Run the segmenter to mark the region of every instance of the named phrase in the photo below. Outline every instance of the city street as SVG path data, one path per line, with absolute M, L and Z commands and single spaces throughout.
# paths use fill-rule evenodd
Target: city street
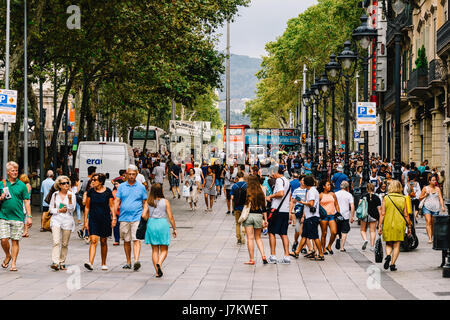
M 353 224 L 346 253 L 336 252 L 326 257 L 324 262 L 314 262 L 301 257 L 297 260 L 291 258 L 291 265 L 263 265 L 259 253 L 256 253 L 256 266 L 243 265 L 248 259 L 247 246 L 236 244 L 233 215 L 225 215 L 226 207 L 224 195 L 215 203 L 213 213 L 204 213 L 203 195 L 200 195 L 200 208 L 195 212 L 190 211 L 184 199 L 171 200 L 179 236 L 171 243 L 168 256 L 163 266 L 164 277 L 157 279 L 151 261 L 151 247 L 143 244 L 141 257 L 142 267 L 138 272 L 121 269 L 125 262 L 123 246 L 113 247 L 109 240 L 108 271 L 101 271 L 99 246 L 93 272 L 89 272 L 83 266 L 88 257 L 88 245 L 73 232 L 69 246 L 67 266 L 76 272 L 71 274 L 61 271 L 50 270 L 51 233 L 39 233 L 39 214 L 34 212 L 33 225 L 30 238 L 23 239 L 17 266 L 19 271 L 14 273 L 4 269 L 0 270 L 0 299 L 118 299 L 122 300 L 153 299 L 210 299 L 214 300 L 241 299 L 261 300 L 266 299 L 389 299 L 450 299 L 450 280 L 442 278 L 442 269 L 438 268 L 441 262 L 441 252 L 432 250 L 432 245 L 427 243 L 423 218 L 416 229 L 420 242 L 418 249 L 408 253 L 401 252 L 397 263 L 398 271 L 393 272 L 382 270 L 382 264 L 374 264 L 374 254 L 370 251 L 361 251 L 362 242 L 357 223 Z M 277 239 L 277 257 L 282 258 L 281 242 Z M 268 236 L 263 237 L 267 256 L 269 252 Z M 289 226 L 289 239 L 293 240 L 293 228 Z M 78 275 L 81 283 L 80 289 L 75 288 Z M 166 183 L 165 195 L 172 199 Z M 381 279 L 381 286 L 370 276 Z

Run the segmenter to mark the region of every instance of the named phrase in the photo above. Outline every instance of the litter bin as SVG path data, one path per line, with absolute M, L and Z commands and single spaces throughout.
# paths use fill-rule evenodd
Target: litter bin
M 442 250 L 443 278 L 450 278 L 450 257 L 449 253 L 450 237 L 450 217 L 447 215 L 439 215 L 434 217 L 434 222 L 433 245 L 433 249 L 438 250 Z M 446 201 L 447 212 L 450 212 L 450 202 Z

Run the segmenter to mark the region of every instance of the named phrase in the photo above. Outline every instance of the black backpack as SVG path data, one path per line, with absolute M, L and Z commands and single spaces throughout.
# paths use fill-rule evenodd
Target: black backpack
M 243 184 L 241 187 L 237 186 L 237 188 L 234 193 L 234 207 L 243 206 L 245 205 L 246 197 L 246 184 Z

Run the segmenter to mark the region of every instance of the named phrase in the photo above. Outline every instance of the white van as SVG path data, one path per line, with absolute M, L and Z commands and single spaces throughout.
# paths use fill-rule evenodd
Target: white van
M 107 178 L 105 185 L 112 190 L 113 186 L 111 180 L 119 176 L 119 170 L 125 169 L 126 170 L 129 164 L 134 164 L 135 162 L 133 151 L 131 147 L 127 143 L 92 141 L 84 141 L 79 144 L 76 156 L 75 169 L 79 176 L 80 181 L 87 179 L 88 175 L 87 170 L 89 166 L 93 166 L 97 167 L 96 172 L 105 174 Z

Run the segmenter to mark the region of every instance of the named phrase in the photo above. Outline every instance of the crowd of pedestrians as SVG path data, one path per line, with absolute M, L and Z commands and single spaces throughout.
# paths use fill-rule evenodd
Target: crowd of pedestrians
M 352 225 L 358 220 L 361 237 L 361 250 L 375 251 L 375 242 L 379 234 L 385 242 L 386 254 L 384 268 L 395 272 L 401 246 L 406 238 L 413 236 L 413 224 L 423 216 L 426 222 L 426 229 L 430 244 L 433 239 L 433 218 L 445 209 L 443 198 L 444 172 L 429 168 L 426 160 L 418 168 L 414 163 L 402 165 L 401 181 L 392 179 L 395 163 L 372 156 L 368 181 L 364 182 L 362 157 L 352 154 L 349 163 L 349 176 L 344 171 L 343 154 L 336 153 L 336 163 L 316 163 L 310 155 L 290 154 L 250 164 L 225 163 L 220 158 L 213 163 L 175 160 L 167 153 L 144 156 L 137 153 L 135 164 L 117 172 L 118 177 L 111 180 L 112 189 L 106 186 L 107 178 L 105 174 L 96 172 L 95 166 L 88 167 L 88 176 L 81 181 L 74 172 L 67 176 L 49 170 L 39 190 L 43 193 L 41 231 L 52 231 L 51 270 L 66 270 L 71 234 L 77 230 L 78 237 L 90 244 L 84 268 L 93 272 L 98 243 L 100 244 L 101 270 L 107 270 L 108 239 L 114 237 L 113 246 L 119 246 L 122 241 L 126 263 L 121 268 L 137 271 L 141 268 L 141 240 L 152 248 L 152 260 L 156 278 L 163 276 L 162 266 L 167 256 L 171 239 L 178 235 L 170 201 L 164 196 L 163 187 L 167 181 L 174 201 L 186 201 L 189 209 L 196 213 L 200 205 L 199 198 L 203 191 L 205 205 L 204 214 L 212 213 L 215 202 L 223 196 L 227 206 L 215 208 L 215 212 L 234 216 L 235 234 L 238 245 L 247 245 L 249 257 L 245 264 L 252 265 L 256 264 L 255 243 L 263 264 L 273 263 L 288 264 L 301 256 L 314 261 L 325 261 L 327 256 L 346 253 L 346 241 Z M 29 236 L 28 230 L 32 226 L 30 197 L 36 187 L 35 175 L 18 177 L 18 165 L 10 161 L 7 166 L 7 179 L 0 184 L 0 237 L 5 256 L 1 266 L 16 272 L 20 238 Z M 269 249 L 264 248 L 262 237 L 268 237 Z M 291 240 L 288 235 L 289 225 L 295 229 Z M 277 236 L 281 239 L 282 247 L 277 251 Z M 144 229 L 144 237 L 138 237 L 140 227 Z

